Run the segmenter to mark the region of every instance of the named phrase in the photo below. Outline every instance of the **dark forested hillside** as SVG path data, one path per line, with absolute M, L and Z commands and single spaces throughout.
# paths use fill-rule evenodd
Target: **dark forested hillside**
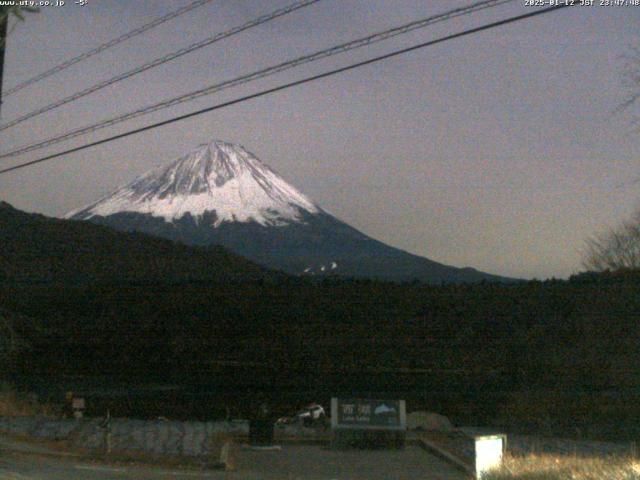
M 2 226 L 0 307 L 38 322 L 43 327 L 26 333 L 30 347 L 13 365 L 20 374 L 121 374 L 136 378 L 208 382 L 222 391 L 267 390 L 279 398 L 295 392 L 323 398 L 341 392 L 366 395 L 391 394 L 410 399 L 413 405 L 436 410 L 466 422 L 499 424 L 567 433 L 577 426 L 596 437 L 640 434 L 640 274 L 579 276 L 567 281 L 524 282 L 515 284 L 431 285 L 328 278 L 318 283 L 266 272 L 226 252 L 187 248 L 140 235 L 128 235 L 84 223 L 56 221 L 5 209 Z
M 221 281 L 263 279 L 275 275 L 248 261 L 219 247 L 203 248 L 186 247 L 172 242 L 137 233 L 118 233 L 108 228 L 79 222 L 49 218 L 41 215 L 28 214 L 15 209 L 5 202 L 0 202 L 0 282 L 55 282 L 82 283 L 105 282 L 144 282 Z

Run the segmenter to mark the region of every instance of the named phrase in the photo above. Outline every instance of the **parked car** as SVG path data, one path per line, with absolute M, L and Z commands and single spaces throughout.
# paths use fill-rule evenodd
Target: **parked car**
M 288 424 L 300 423 L 306 426 L 310 426 L 324 419 L 326 415 L 324 408 L 320 405 L 315 403 L 312 403 L 292 416 L 288 417 L 281 417 L 276 423 L 285 425 Z

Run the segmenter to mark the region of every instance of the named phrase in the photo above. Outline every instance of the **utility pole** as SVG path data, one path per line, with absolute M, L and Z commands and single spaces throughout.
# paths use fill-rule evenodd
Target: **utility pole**
M 0 10 L 0 114 L 1 116 L 2 96 L 3 73 L 6 39 L 7 35 L 8 17 L 7 12 Z

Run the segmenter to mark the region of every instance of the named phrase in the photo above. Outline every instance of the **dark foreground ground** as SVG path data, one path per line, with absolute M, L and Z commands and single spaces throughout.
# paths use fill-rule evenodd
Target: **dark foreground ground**
M 233 469 L 229 471 L 212 471 L 134 464 L 114 464 L 98 463 L 72 455 L 61 455 L 40 445 L 35 445 L 10 439 L 0 436 L 0 480 L 83 480 L 88 478 L 100 480 L 123 479 L 175 479 L 284 480 L 288 479 L 323 480 L 367 480 L 428 478 L 435 480 L 461 480 L 466 477 L 453 467 L 418 447 L 408 447 L 403 450 L 379 450 L 335 451 L 319 446 L 285 445 L 282 450 L 268 451 L 256 451 L 237 445 L 232 448 L 230 459 Z

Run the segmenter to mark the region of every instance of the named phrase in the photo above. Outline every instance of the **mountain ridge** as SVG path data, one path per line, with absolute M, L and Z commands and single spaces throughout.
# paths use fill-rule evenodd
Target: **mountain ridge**
M 65 218 L 88 219 L 94 216 L 107 216 L 124 210 L 162 217 L 167 221 L 176 220 L 188 213 L 194 216 L 199 216 L 214 209 L 217 217 L 214 228 L 225 222 L 243 222 L 254 221 L 262 225 L 280 226 L 299 219 L 299 210 L 315 214 L 320 210 L 311 200 L 286 182 L 268 166 L 241 146 L 217 140 L 207 144 L 202 144 L 196 149 L 166 166 L 153 169 L 87 207 L 68 213 Z
M 273 170 L 242 146 L 215 140 L 166 165 L 147 172 L 93 204 L 67 214 L 66 218 L 89 221 L 125 231 L 140 231 L 189 245 L 221 245 L 263 266 L 298 275 L 337 275 L 358 278 L 374 278 L 382 280 L 458 283 L 486 281 L 513 281 L 508 278 L 482 272 L 469 267 L 460 268 L 446 265 L 392 247 L 372 238 L 334 217 L 283 179 Z
M 181 245 L 166 239 L 156 237 L 140 232 L 126 233 L 92 223 L 58 219 L 21 211 L 0 200 L 0 282 L 23 283 L 75 283 L 79 284 L 98 283 L 154 283 L 160 281 L 168 283 L 201 282 L 257 281 L 284 276 L 276 272 L 269 271 L 219 246 L 203 247 Z

